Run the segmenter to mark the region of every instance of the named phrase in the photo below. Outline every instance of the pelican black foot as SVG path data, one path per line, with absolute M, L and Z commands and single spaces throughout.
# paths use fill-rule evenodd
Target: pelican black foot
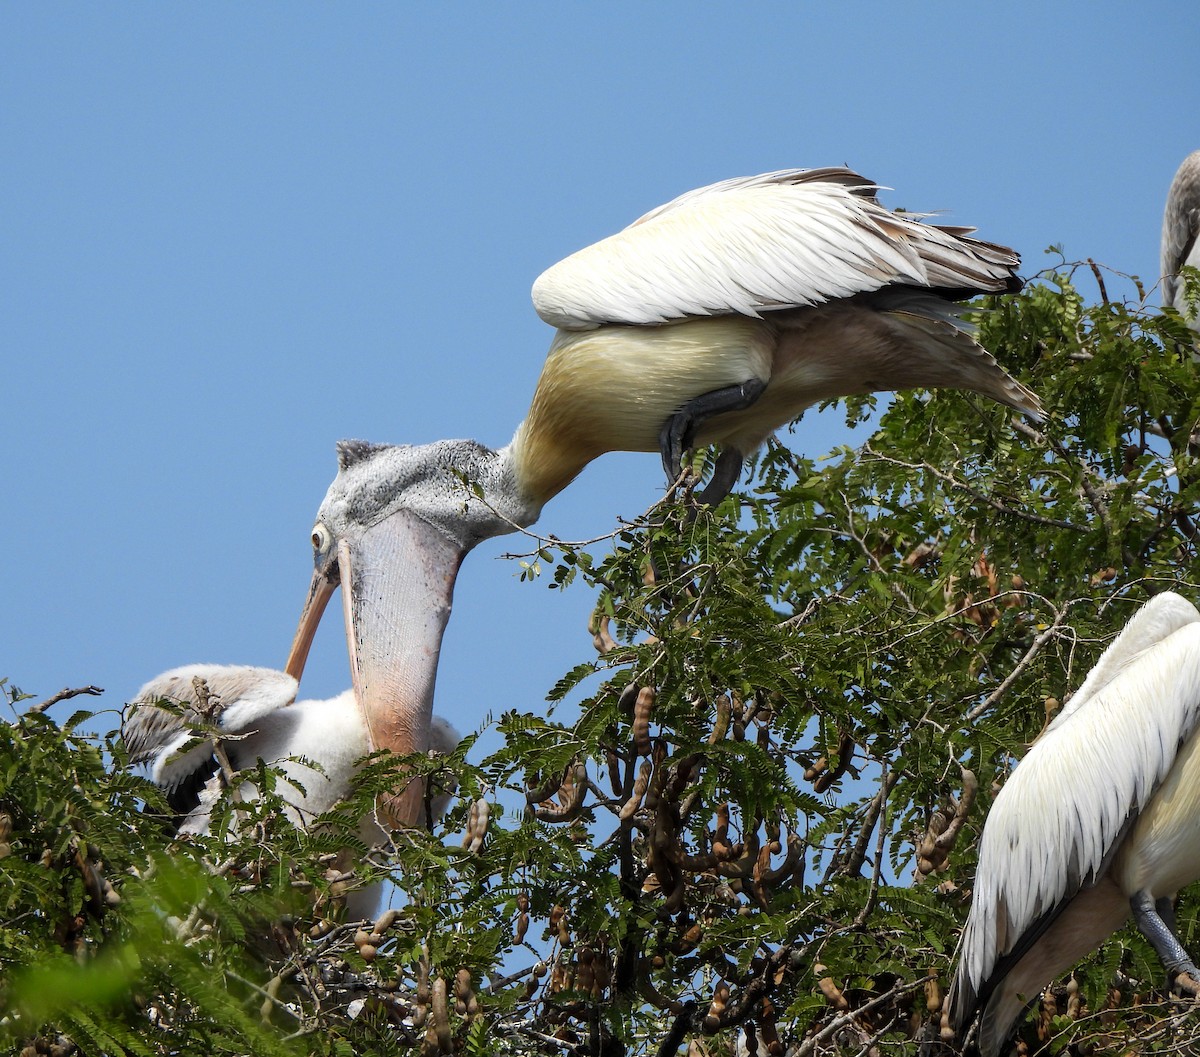
M 740 476 L 743 463 L 743 456 L 738 450 L 731 447 L 724 447 L 718 456 L 710 479 L 706 485 L 695 497 L 700 505 L 717 506 L 730 492 Z
M 691 448 L 698 430 L 707 420 L 723 413 L 746 409 L 760 397 L 766 386 L 766 381 L 756 378 L 751 378 L 741 383 L 699 395 L 686 402 L 664 424 L 660 433 L 660 451 L 669 485 L 673 485 L 678 478 L 684 453 Z

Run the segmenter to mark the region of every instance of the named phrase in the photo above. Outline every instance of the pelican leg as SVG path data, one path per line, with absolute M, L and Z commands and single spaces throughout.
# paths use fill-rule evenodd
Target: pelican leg
M 1154 948 L 1172 980 L 1173 985 L 1195 996 L 1200 988 L 1200 972 L 1175 935 L 1168 922 L 1174 920 L 1174 912 L 1169 900 L 1159 899 L 1156 904 L 1147 891 L 1143 890 L 1131 896 L 1130 903 L 1137 926 Z M 1163 913 L 1165 901 L 1167 914 Z
M 1174 904 L 1174 900 L 1166 896 L 1161 896 L 1156 900 L 1154 904 L 1156 912 L 1173 936 L 1176 932 L 1176 922 Z
M 673 484 L 679 475 L 684 452 L 691 448 L 698 428 L 708 419 L 723 413 L 745 409 L 753 404 L 766 388 L 766 381 L 756 378 L 751 378 L 741 383 L 701 394 L 682 405 L 664 424 L 660 433 L 660 450 L 669 484 Z

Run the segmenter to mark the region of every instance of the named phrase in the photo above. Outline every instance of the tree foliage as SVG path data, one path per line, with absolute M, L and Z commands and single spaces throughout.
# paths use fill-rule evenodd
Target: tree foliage
M 543 540 L 536 545 L 542 583 L 595 592 L 594 651 L 548 692 L 549 704 L 501 714 L 502 749 L 476 763 L 468 741 L 449 761 L 403 760 L 409 768 L 453 770 L 459 803 L 435 833 L 407 832 L 355 868 L 359 880 L 390 876 L 403 894 L 375 924 L 340 920 L 346 848 L 362 856 L 352 819 L 395 780 L 395 761 L 374 761 L 353 802 L 306 833 L 282 823 L 265 769 L 256 778 L 265 799 L 227 809 L 243 840 L 170 838 L 156 791 L 123 771 L 120 742 L 81 737 L 78 714 L 61 725 L 28 708 L 0 729 L 1 1033 L 32 1052 L 132 1053 L 728 1053 L 737 1036 L 769 1053 L 955 1053 L 942 1034 L 940 1001 L 969 901 L 979 829 L 1004 777 L 1139 603 L 1167 587 L 1199 599 L 1195 511 L 1200 482 L 1200 387 L 1187 330 L 1178 317 L 1106 298 L 1102 274 L 1062 264 L 1015 295 L 980 304 L 981 341 L 1044 398 L 1047 420 L 1035 426 L 967 394 L 902 393 L 878 416 L 870 399 L 847 405 L 847 420 L 869 424 L 863 445 L 811 458 L 774 443 L 759 457 L 753 486 L 713 511 L 678 500 L 617 534 L 606 556 Z M 1026 1045 L 1097 1053 L 1178 1052 L 1197 1029 L 1167 1003 L 1158 962 L 1134 930 L 1125 930 L 1045 996 L 1022 1031 Z M 1178 910 L 1181 938 L 1195 950 L 1196 904 L 1186 893 Z M 1101 280 L 1094 304 L 1079 291 Z

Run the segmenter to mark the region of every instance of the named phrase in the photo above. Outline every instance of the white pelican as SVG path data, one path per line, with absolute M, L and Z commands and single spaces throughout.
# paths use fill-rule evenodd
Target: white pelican
M 1184 297 L 1183 284 L 1177 275 L 1182 266 L 1200 267 L 1200 246 L 1196 240 L 1200 230 L 1200 151 L 1195 151 L 1185 158 L 1174 177 L 1169 190 L 1163 220 L 1161 248 L 1161 269 L 1163 277 L 1163 302 L 1189 319 L 1193 329 L 1200 330 L 1200 320 L 1189 310 Z
M 426 744 L 437 657 L 460 561 L 479 541 L 533 523 L 546 503 L 596 457 L 613 450 L 660 451 L 670 480 L 677 475 L 685 448 L 718 442 L 724 448 L 703 502 L 723 496 L 737 479 L 742 457 L 817 400 L 925 385 L 972 389 L 1033 416 L 1041 411 L 1035 395 L 1004 372 L 961 324 L 957 302 L 981 294 L 1019 289 L 1014 251 L 883 209 L 874 198 L 875 185 L 847 169 L 787 170 L 728 181 L 690 192 L 546 271 L 533 286 L 538 315 L 558 328 L 526 417 L 507 446 L 495 451 L 473 441 L 444 441 L 416 448 L 343 441 L 338 447 L 339 471 L 318 512 L 313 534 L 316 570 L 286 670 L 299 678 L 319 617 L 335 586 L 343 588 L 354 687 L 364 708 L 372 745 L 406 753 Z M 415 803 L 403 800 L 390 809 L 399 824 L 412 819 Z M 464 479 L 480 487 L 483 500 L 463 488 Z
M 951 1024 L 961 1036 L 981 1009 L 978 1043 L 982 1057 L 997 1057 L 1022 1011 L 1052 979 L 1084 957 L 1124 923 L 1131 913 L 1180 989 L 1195 993 L 1200 973 L 1173 933 L 1173 898 L 1181 887 L 1200 878 L 1200 683 L 1200 611 L 1175 593 L 1162 593 L 1142 607 L 1106 651 L 1075 695 L 1011 774 L 994 801 L 983 830 L 970 915 L 959 946 L 959 962 L 948 1001 Z
M 157 706 L 162 699 L 186 706 L 198 720 L 195 676 L 203 677 L 213 698 L 220 702 L 214 724 L 231 739 L 222 743 L 234 770 L 252 768 L 259 759 L 279 768 L 289 780 L 276 786 L 294 825 L 301 826 L 334 807 L 348 792 L 359 761 L 369 752 L 366 725 L 351 689 L 329 700 L 296 700 L 297 680 L 282 672 L 260 667 L 195 664 L 172 669 L 145 683 L 132 701 L 121 729 L 132 764 L 148 764 L 153 781 L 164 790 L 169 804 L 179 819 L 179 833 L 208 833 L 212 808 L 224 785 L 211 742 L 199 740 L 185 728 L 182 716 Z M 432 717 L 428 747 L 431 752 L 448 753 L 457 746 L 461 735 L 442 717 Z M 380 844 L 387 836 L 372 816 L 361 821 L 359 836 L 368 846 Z M 371 889 L 352 898 L 352 917 L 370 914 L 379 892 Z M 447 809 L 451 795 L 444 791 L 430 798 L 429 822 L 439 818 Z M 255 796 L 253 785 L 243 781 L 234 794 L 246 799 Z M 299 756 L 319 764 L 319 770 L 297 761 Z

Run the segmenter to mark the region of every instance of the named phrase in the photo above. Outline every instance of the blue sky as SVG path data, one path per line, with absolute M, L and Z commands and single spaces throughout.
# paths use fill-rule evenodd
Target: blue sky
M 512 4 L 3 5 L 0 18 L 0 315 L 5 427 L 0 462 L 7 562 L 0 622 L 0 674 L 40 698 L 68 685 L 99 684 L 114 709 L 160 670 L 195 661 L 282 665 L 310 575 L 310 522 L 334 471 L 333 441 L 345 436 L 406 443 L 464 436 L 504 444 L 524 413 L 552 333 L 531 310 L 528 287 L 543 268 L 683 191 L 722 178 L 790 166 L 849 165 L 890 188 L 887 204 L 933 211 L 1020 250 L 1032 275 L 1050 244 L 1155 282 L 1162 201 L 1176 165 L 1200 143 L 1200 85 L 1194 53 L 1200 8 L 1177 2 L 1068 4 Z M 490 711 L 536 707 L 563 670 L 589 654 L 589 591 L 519 584 L 516 565 L 496 558 L 522 544 L 512 536 L 484 545 L 465 562 L 439 674 L 438 709 L 469 731 Z M 545 510 L 537 529 L 573 540 L 599 535 L 650 505 L 663 489 L 656 457 L 606 456 Z M 332 607 L 306 677 L 307 695 L 330 695 L 349 685 L 344 646 Z M 837 414 L 807 418 L 790 442 L 815 456 L 845 439 Z

